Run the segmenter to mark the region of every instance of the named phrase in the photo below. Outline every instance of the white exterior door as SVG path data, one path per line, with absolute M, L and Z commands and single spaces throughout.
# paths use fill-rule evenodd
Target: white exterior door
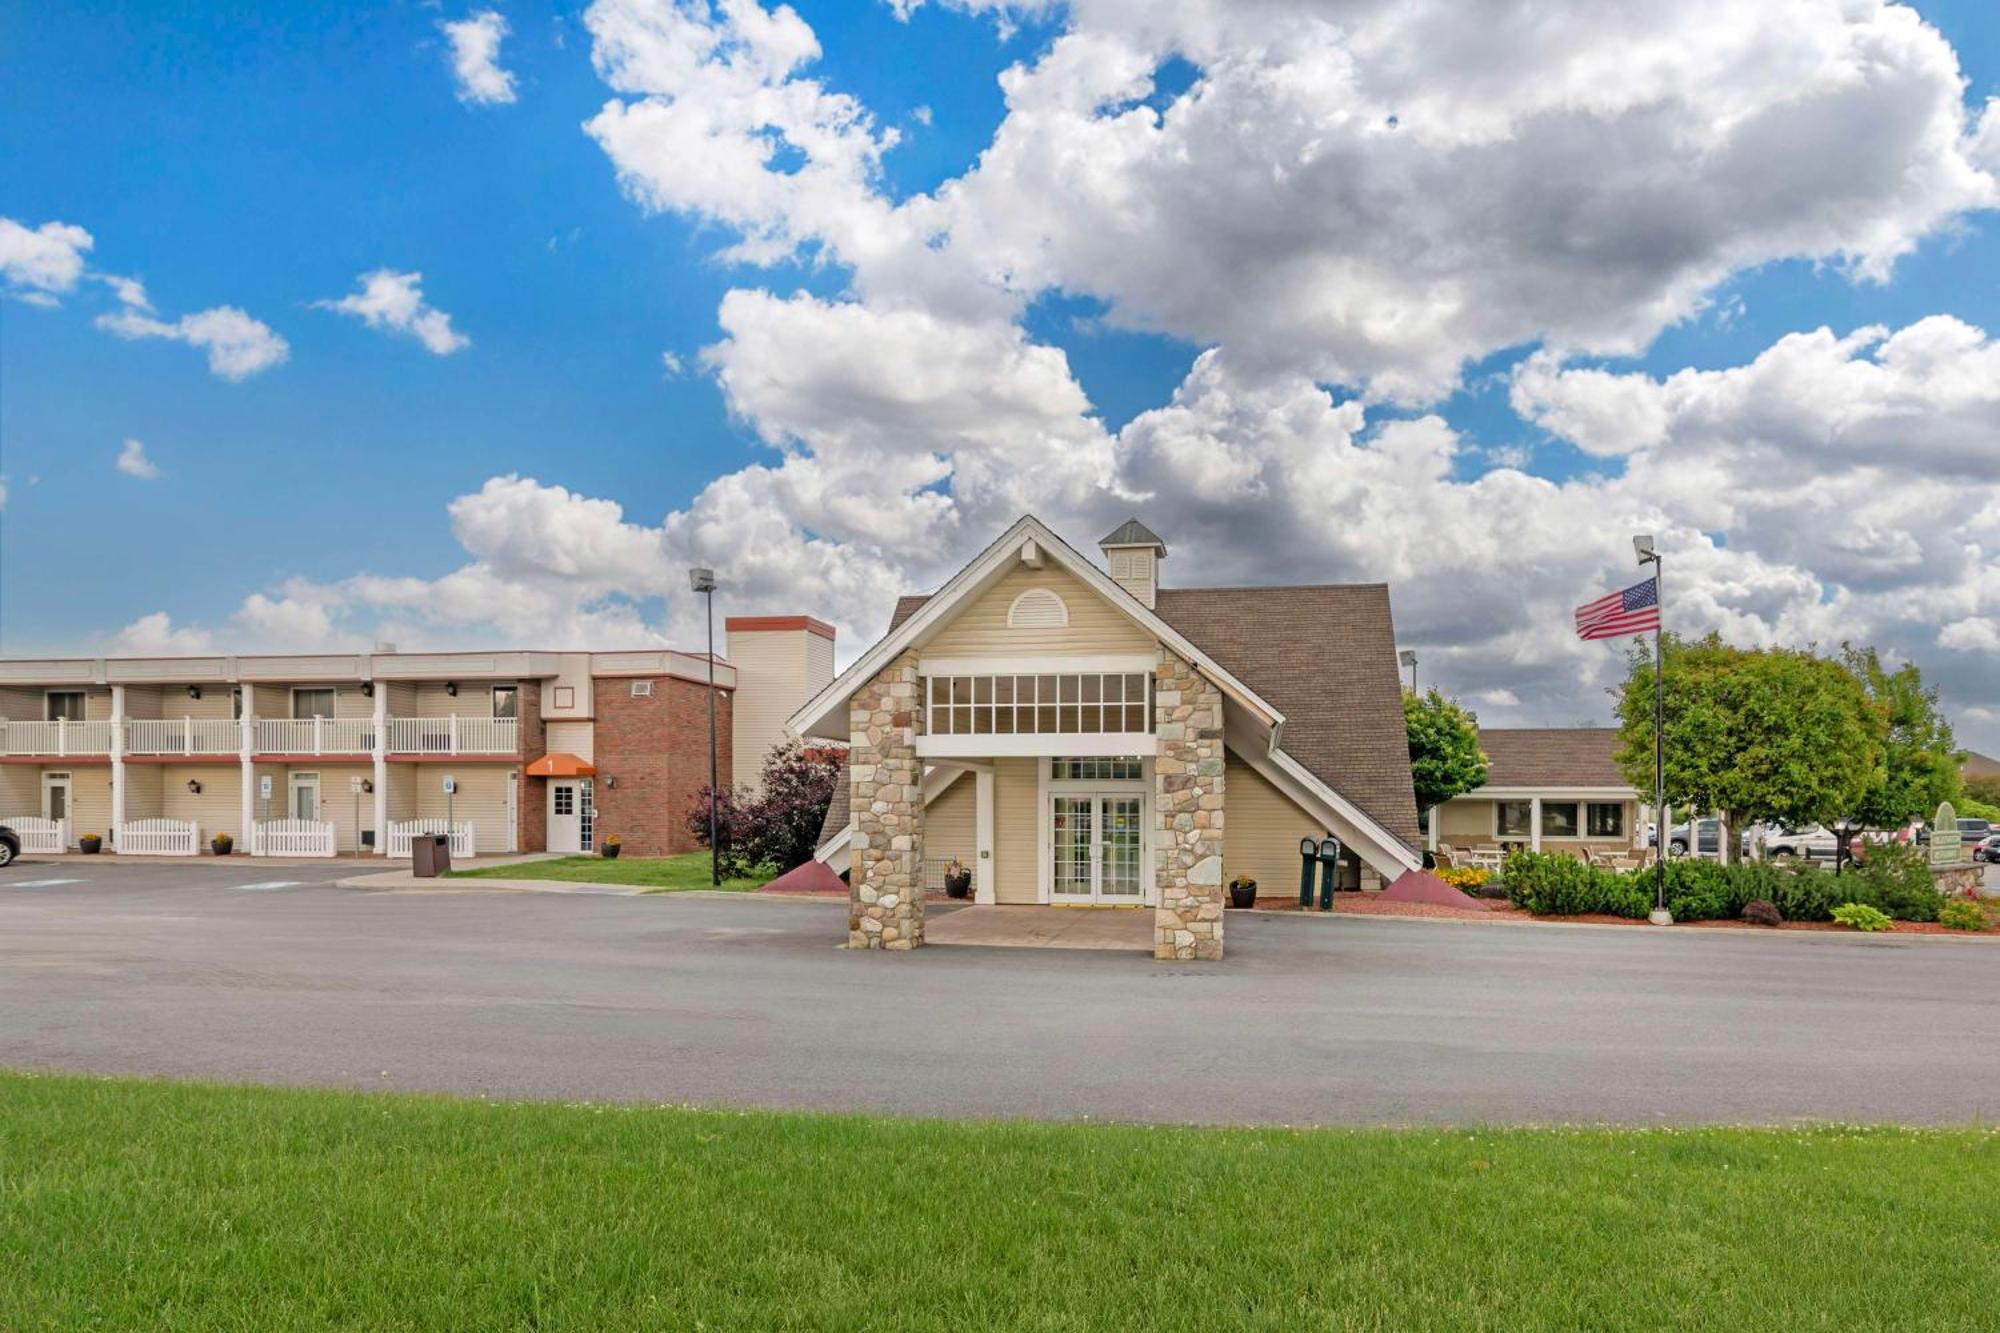
M 583 782 L 573 779 L 550 780 L 548 785 L 547 850 L 551 852 L 577 854 L 585 851 L 583 818 L 584 808 Z
M 1144 800 L 1141 795 L 1117 793 L 1063 794 L 1051 796 L 1050 901 L 1136 906 L 1144 901 Z
M 293 773 L 290 778 L 290 817 L 297 820 L 316 822 L 320 820 L 320 786 L 318 773 Z
M 44 818 L 57 821 L 65 820 L 71 817 L 72 806 L 71 801 L 72 793 L 70 773 L 46 773 L 43 778 L 42 813 Z

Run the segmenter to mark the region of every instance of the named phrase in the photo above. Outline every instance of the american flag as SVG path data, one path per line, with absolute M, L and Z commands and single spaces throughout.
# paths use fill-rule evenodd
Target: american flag
M 1597 640 L 1638 634 L 1659 629 L 1659 607 L 1656 578 L 1641 583 L 1598 599 L 1577 608 L 1575 614 L 1576 630 L 1582 640 Z

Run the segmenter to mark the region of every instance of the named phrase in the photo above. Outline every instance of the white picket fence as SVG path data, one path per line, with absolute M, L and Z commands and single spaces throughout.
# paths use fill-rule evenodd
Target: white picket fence
M 200 846 L 199 828 L 196 822 L 157 818 L 126 822 L 118 827 L 115 840 L 115 850 L 122 855 L 198 855 Z
M 335 826 L 331 822 L 286 819 L 258 822 L 253 825 L 251 852 L 253 856 L 332 857 L 336 855 Z
M 0 823 L 14 830 L 20 839 L 22 854 L 57 854 L 67 851 L 71 843 L 69 820 L 53 820 L 37 816 L 21 816 L 1 819 Z
M 389 821 L 387 825 L 387 854 L 392 857 L 409 857 L 412 853 L 412 839 L 419 835 L 435 835 L 447 832 L 446 821 L 440 817 L 407 821 Z M 449 829 L 451 854 L 455 857 L 471 857 L 475 847 L 474 826 L 472 822 L 462 820 Z

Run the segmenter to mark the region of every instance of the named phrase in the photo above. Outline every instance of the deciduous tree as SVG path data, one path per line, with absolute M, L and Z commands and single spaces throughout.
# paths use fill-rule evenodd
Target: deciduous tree
M 1452 798 L 1482 785 L 1487 779 L 1488 761 L 1479 745 L 1476 716 L 1433 688 L 1423 695 L 1405 690 L 1403 703 L 1413 780 L 1419 811 L 1427 811 Z
M 1852 815 L 1870 829 L 1894 829 L 1920 818 L 1930 820 L 1941 802 L 1957 799 L 1961 788 L 1953 729 L 1939 711 L 1937 690 L 1925 687 L 1919 668 L 1912 662 L 1891 673 L 1882 664 L 1875 648 L 1846 647 L 1842 659 L 1887 723 L 1882 758 Z

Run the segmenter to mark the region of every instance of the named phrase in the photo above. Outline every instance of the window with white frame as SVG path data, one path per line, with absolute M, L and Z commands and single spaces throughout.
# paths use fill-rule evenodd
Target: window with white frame
M 494 685 L 491 690 L 492 716 L 497 719 L 515 719 L 518 715 L 518 687 L 511 685 Z
M 1522 800 L 1495 801 L 1496 836 L 1504 838 L 1511 837 L 1525 838 L 1530 836 L 1532 825 L 1532 806 L 1530 801 Z
M 294 688 L 291 693 L 292 715 L 294 719 L 331 718 L 335 715 L 335 690 L 331 688 Z
M 1544 801 L 1541 808 L 1541 833 L 1544 838 L 1576 838 L 1579 833 L 1579 804 L 1572 801 Z
M 46 720 L 76 722 L 85 721 L 86 709 L 86 697 L 83 691 L 47 691 L 46 696 Z
M 1068 673 L 1029 675 L 930 676 L 925 678 L 926 732 L 931 735 L 1076 734 L 1145 733 L 1150 730 L 1150 676 L 1140 673 Z
M 1057 781 L 1120 781 L 1139 780 L 1143 775 L 1142 759 L 1135 756 L 1105 756 L 1099 757 L 1056 758 L 1051 760 L 1051 779 Z
M 1594 838 L 1619 838 L 1625 836 L 1625 805 L 1621 802 L 1592 802 L 1587 805 L 1586 822 L 1588 836 Z

